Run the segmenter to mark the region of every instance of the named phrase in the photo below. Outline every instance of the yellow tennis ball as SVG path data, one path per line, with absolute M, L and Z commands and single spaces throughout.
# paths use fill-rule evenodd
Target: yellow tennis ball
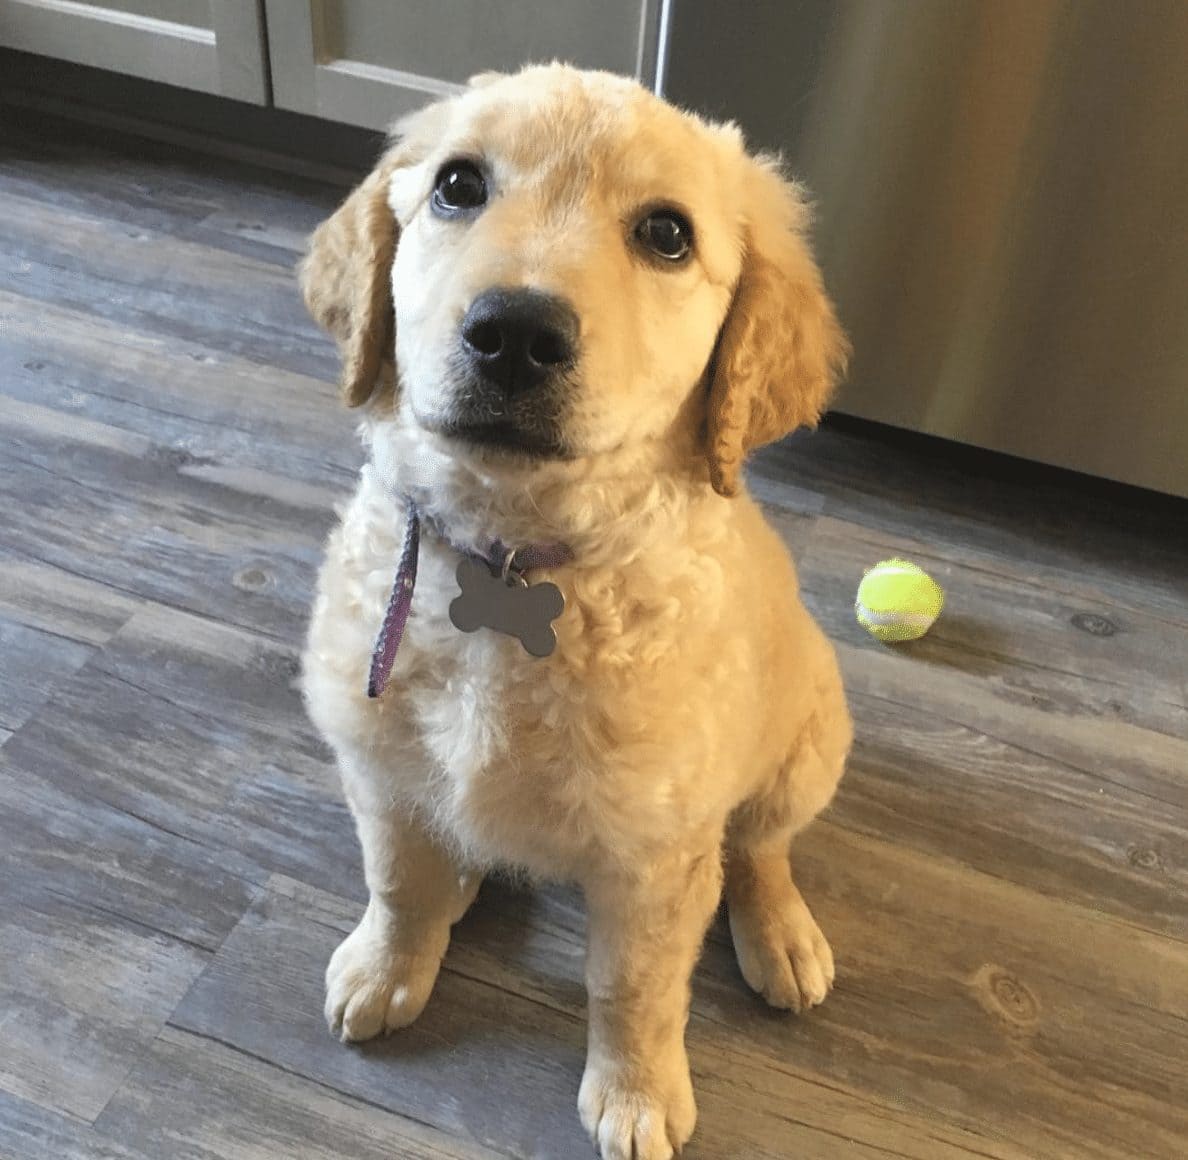
M 937 619 L 943 607 L 944 595 L 940 586 L 916 564 L 900 559 L 891 559 L 880 563 L 866 573 L 858 588 L 855 609 L 858 622 L 879 640 L 886 643 L 910 641 L 922 637 Z

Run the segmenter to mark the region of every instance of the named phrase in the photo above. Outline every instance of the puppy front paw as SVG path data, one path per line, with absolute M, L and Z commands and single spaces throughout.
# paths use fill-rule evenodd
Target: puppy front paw
M 330 1029 L 345 1042 L 358 1042 L 395 1031 L 412 1023 L 425 1007 L 436 979 L 446 945 L 425 945 L 411 952 L 401 946 L 398 940 L 380 935 L 366 917 L 335 951 L 326 970 L 325 1018 Z
M 692 1136 L 696 1121 L 696 1108 L 687 1062 L 682 1051 L 680 1060 L 661 1076 L 642 1078 L 626 1068 L 612 1063 L 591 1061 L 587 1064 L 579 1094 L 579 1112 L 583 1124 L 599 1151 L 602 1160 L 670 1160 Z
M 772 1006 L 800 1013 L 820 1004 L 831 991 L 835 976 L 834 960 L 830 946 L 805 903 L 796 894 L 767 914 L 750 906 L 731 906 L 730 925 L 739 965 L 746 982 Z

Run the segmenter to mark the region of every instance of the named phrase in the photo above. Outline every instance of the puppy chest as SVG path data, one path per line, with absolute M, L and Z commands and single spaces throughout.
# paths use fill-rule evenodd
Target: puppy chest
M 435 693 L 417 697 L 418 725 L 432 768 L 440 772 L 424 784 L 434 816 L 480 860 L 533 865 L 545 847 L 572 841 L 560 832 L 581 808 L 573 799 L 572 762 L 554 744 L 546 743 L 548 714 L 539 707 L 532 677 L 509 681 L 507 671 L 488 661 L 461 669 Z M 558 854 L 551 852 L 548 861 L 555 864 Z
M 599 651 L 599 642 L 612 636 L 579 597 L 559 618 L 557 652 L 543 660 L 529 655 L 519 641 L 485 627 L 467 634 L 449 622 L 449 605 L 458 590 L 442 561 L 430 562 L 406 642 L 411 679 L 403 684 L 428 762 L 419 795 L 432 816 L 479 860 L 514 863 L 546 875 L 566 874 L 602 850 L 626 850 L 695 822 L 690 815 L 708 807 L 712 793 L 689 791 L 696 771 L 717 767 L 720 756 L 707 736 L 707 720 L 695 697 L 681 697 L 672 705 L 673 666 L 686 659 L 671 647 L 649 662 L 648 633 L 641 624 L 617 624 L 616 644 Z M 630 656 L 619 656 L 624 628 L 632 629 Z M 662 618 L 646 618 L 653 630 L 665 628 Z
M 477 864 L 511 864 L 543 877 L 578 878 L 591 863 L 648 846 L 689 825 L 688 813 L 701 799 L 686 792 L 683 755 L 670 748 L 610 735 L 604 717 L 579 701 L 560 698 L 547 680 L 531 677 L 505 681 L 508 671 L 497 669 L 479 677 L 473 670 L 446 684 L 432 703 L 422 701 L 421 726 L 432 769 L 439 773 L 422 784 L 428 811 Z

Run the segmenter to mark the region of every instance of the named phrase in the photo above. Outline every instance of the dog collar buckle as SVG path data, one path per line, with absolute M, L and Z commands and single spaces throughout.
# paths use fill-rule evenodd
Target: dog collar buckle
M 551 582 L 530 583 L 524 573 L 533 569 L 558 567 L 572 560 L 572 552 L 565 544 L 530 544 L 515 550 L 495 540 L 484 553 L 461 548 L 441 532 L 443 540 L 462 555 L 455 575 L 461 592 L 449 605 L 449 619 L 461 632 L 470 633 L 486 628 L 515 637 L 532 657 L 546 657 L 555 650 L 556 637 L 552 622 L 562 614 L 565 601 L 560 589 Z M 373 699 L 380 697 L 387 686 L 411 609 L 418 562 L 421 516 L 414 502 L 407 500 L 407 520 L 401 554 L 387 610 L 371 656 L 367 695 Z

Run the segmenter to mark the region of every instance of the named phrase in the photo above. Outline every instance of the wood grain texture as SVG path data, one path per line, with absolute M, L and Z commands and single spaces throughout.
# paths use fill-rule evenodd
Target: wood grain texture
M 49 208 L 40 202 L 13 194 L 5 198 L 5 213 L 0 222 L 0 243 L 8 256 L 0 287 L 34 300 L 83 309 L 113 322 L 130 315 L 161 336 L 220 347 L 263 363 L 271 356 L 275 366 L 306 373 L 327 369 L 327 355 L 315 333 L 300 325 L 303 306 L 288 295 L 292 274 L 288 265 L 171 236 L 145 225 L 118 223 L 76 210 Z
M 43 1106 L 85 1119 L 94 1119 L 120 1085 L 205 964 L 208 955 L 195 946 L 122 920 L 94 899 L 63 898 L 49 881 L 6 868 L 0 934 L 5 959 L 0 989 L 4 1049 L 0 1056 L 0 1088 Z
M 0 516 L 0 530 L 9 553 L 127 592 L 296 641 L 300 637 L 307 613 L 309 586 L 331 518 L 331 492 L 320 493 L 310 484 L 283 490 L 276 482 L 261 487 L 265 474 L 241 469 L 227 477 L 219 474 L 219 460 L 126 429 L 66 414 L 51 408 L 6 397 L 0 400 L 0 435 L 8 446 L 0 467 L 0 494 L 6 505 Z M 121 478 L 132 497 L 124 500 L 111 482 Z M 311 507 L 315 493 L 322 496 L 323 504 Z
M 870 431 L 847 420 L 829 428 L 821 439 L 805 431 L 761 453 L 753 460 L 753 475 L 771 485 L 821 493 L 824 513 L 911 543 L 922 540 L 971 563 L 988 558 L 1013 565 L 1054 590 L 1093 596 L 1116 607 L 1147 611 L 1182 627 L 1188 619 L 1188 585 L 1185 581 L 1188 517 L 1182 501 L 1100 483 L 1068 473 L 1025 464 L 964 447 L 919 439 L 873 438 Z
M 53 632 L 31 627 L 0 618 L 0 656 L 4 656 L 4 666 L 0 673 L 0 728 L 10 732 L 20 726 L 40 705 L 56 682 L 75 671 L 85 663 L 91 652 L 91 648 Z
M 0 1159 L 5 1160 L 29 1160 L 33 1158 L 52 1157 L 56 1160 L 156 1160 L 152 1156 L 136 1150 L 123 1142 L 99 1135 L 90 1124 L 77 1118 L 50 1112 L 33 1103 L 0 1089 Z
M 361 462 L 351 419 L 336 408 L 334 350 L 303 315 L 291 272 L 304 236 L 344 191 L 0 107 L 0 712 L 0 1159 L 299 1160 L 334 1157 L 569 1158 L 589 1154 L 574 1108 L 584 1049 L 584 910 L 574 890 L 489 883 L 456 933 L 438 989 L 420 1023 L 382 1044 L 343 1048 L 321 1022 L 322 975 L 329 953 L 358 915 L 364 892 L 353 832 L 328 756 L 307 722 L 292 682 L 323 537 Z M 838 647 L 858 727 L 854 758 L 835 805 L 793 850 L 800 882 L 838 954 L 839 985 L 827 1005 L 801 1021 L 770 1013 L 741 983 L 723 920 L 713 925 L 695 981 L 689 1045 L 702 1117 L 688 1160 L 822 1159 L 1167 1160 L 1188 1155 L 1188 536 L 1185 506 L 978 454 L 840 424 L 764 452 L 752 471 L 753 490 L 798 559 L 804 596 Z M 855 625 L 851 600 L 864 568 L 893 553 L 917 558 L 947 587 L 946 613 L 922 642 L 889 650 Z
M 194 456 L 208 467 L 228 460 L 238 467 L 268 472 L 290 481 L 345 487 L 361 460 L 357 440 L 346 425 L 319 436 L 317 428 L 327 408 L 328 387 L 304 376 L 282 372 L 198 344 L 164 340 L 133 327 L 103 322 L 82 311 L 44 305 L 32 319 L 20 298 L 0 292 L 0 307 L 14 313 L 0 357 L 15 424 L 18 404 L 47 407 L 67 415 L 147 436 L 156 442 Z M 53 352 L 45 350 L 44 329 L 51 328 L 55 337 Z M 31 427 L 34 412 L 24 411 L 24 424 Z
M 4 809 L 0 816 L 0 864 L 5 874 L 0 893 L 9 906 L 8 920 L 15 923 L 30 897 L 45 896 L 105 915 L 109 925 L 120 923 L 205 951 L 216 949 L 254 895 L 262 870 L 238 852 L 220 854 L 130 808 L 106 804 L 85 789 L 89 775 L 84 738 L 69 769 L 80 788 L 74 793 L 56 790 L 43 776 L 40 752 L 16 745 L 19 732 L 7 741 L 0 755 L 0 788 Z M 19 925 L 9 929 L 10 938 L 19 939 Z
M 840 954 L 840 982 L 828 1005 L 802 1021 L 772 1013 L 740 987 L 724 922 L 715 925 L 695 979 L 690 1045 L 699 1082 L 758 1085 L 779 1096 L 773 1105 L 744 1103 L 746 1115 L 722 1120 L 730 1134 L 780 1111 L 826 1132 L 840 1119 L 857 1126 L 867 1112 L 871 1122 L 854 1137 L 914 1155 L 908 1142 L 928 1122 L 955 1149 L 1019 1155 L 1061 1154 L 1062 1108 L 1083 1102 L 1071 1124 L 1100 1120 L 1108 1142 L 1100 1154 L 1124 1154 L 1126 1138 L 1152 1138 L 1162 1099 L 1129 1118 L 1151 1076 L 1165 1076 L 1173 1111 L 1152 1154 L 1171 1155 L 1188 1121 L 1177 1101 L 1187 1085 L 1174 1063 L 1185 1047 L 1182 1020 L 1188 1000 L 1188 950 L 1184 944 L 1124 930 L 1092 911 L 1035 899 L 1032 891 L 824 822 L 799 839 L 793 855 L 802 887 Z M 582 915 L 578 900 L 559 890 L 507 895 L 488 891 L 458 930 L 446 966 L 580 1016 Z M 1050 1073 L 1067 1067 L 1075 1081 L 1081 1060 L 1093 1061 L 1099 1021 L 1113 1026 L 1112 1058 L 1096 1061 L 1099 1081 L 1053 1088 Z M 706 1156 L 729 1154 L 729 1135 L 704 1145 Z M 1009 1095 L 1018 1083 L 1028 1094 L 1028 1108 Z M 812 1120 L 824 1088 L 829 1111 Z M 899 1122 L 905 1130 L 892 1136 L 887 1122 Z M 805 1155 L 824 1146 L 805 1139 Z
M 1077 898 L 1136 924 L 1184 937 L 1188 930 L 1188 780 L 1188 736 L 1184 731 L 1184 675 L 1188 670 L 1188 636 L 1159 616 L 1127 611 L 1030 581 L 1015 568 L 937 554 L 937 548 L 824 517 L 818 521 L 801 570 L 807 600 L 838 642 L 849 697 L 862 722 L 847 782 L 837 808 L 847 823 L 879 835 L 894 826 L 900 839 L 1066 898 Z M 946 612 L 931 634 L 911 646 L 890 650 L 871 639 L 854 621 L 851 597 L 865 565 L 901 551 L 933 571 L 946 589 Z M 1108 633 L 1079 626 L 1113 625 Z
M 63 639 L 90 645 L 103 644 L 129 618 L 140 602 L 135 595 L 42 563 L 37 560 L 18 556 L 0 546 L 0 616 L 13 623 Z
M 430 1007 L 405 1036 L 356 1048 L 344 1048 L 328 1034 L 317 1007 L 325 955 L 358 918 L 359 910 L 299 884 L 276 877 L 173 1017 L 176 1025 L 294 1068 L 340 1090 L 510 1155 L 556 1159 L 583 1154 L 588 1148 L 572 1114 L 583 1056 L 584 1006 L 581 984 L 581 935 L 556 921 L 547 897 L 538 896 L 526 907 L 506 891 L 493 891 L 497 906 L 483 905 L 461 927 Z M 863 1133 L 912 1149 L 891 1155 L 926 1155 L 910 1145 L 923 1122 L 892 1106 L 871 1110 L 865 1098 L 788 1075 L 738 1051 L 723 1053 L 713 1035 L 706 1051 L 694 1052 L 692 1067 L 703 1087 L 701 1136 L 685 1153 L 693 1160 L 734 1154 L 773 1158 L 801 1152 L 817 1156 L 877 1156 L 884 1144 L 866 1144 Z M 968 1155 L 961 1141 L 977 1141 L 976 1134 L 938 1128 L 954 1156 Z M 263 946 L 284 969 L 261 973 L 255 966 Z M 255 1014 L 250 1026 L 234 1019 L 232 1012 L 247 1008 Z M 838 1124 L 847 1124 L 846 1150 L 839 1147 Z
M 296 651 L 263 637 L 163 606 L 148 605 L 130 620 L 83 672 L 57 689 L 53 702 L 6 745 L 7 761 L 36 773 L 36 785 L 82 815 L 104 809 L 139 822 L 216 860 L 217 865 L 248 883 L 263 881 L 274 870 L 301 875 L 356 898 L 362 890 L 358 857 L 351 824 L 324 751 L 307 722 L 293 683 L 297 665 Z M 209 935 L 219 939 L 227 931 L 219 927 Z M 200 908 L 193 918 L 200 924 L 206 912 Z
M 350 1098 L 214 1040 L 169 1027 L 160 1035 L 139 1067 L 97 1120 L 94 1131 L 99 1137 L 133 1144 L 148 1157 L 186 1156 L 188 1160 L 238 1160 L 246 1154 L 321 1160 L 491 1160 L 500 1155 L 409 1119 L 398 1119 L 372 1104 Z
M 248 911 L 211 966 L 172 1016 L 174 1026 L 216 1039 L 394 1113 L 423 1121 L 453 1136 L 514 1156 L 571 1156 L 588 1148 L 574 1115 L 561 1114 L 577 1105 L 571 1077 L 583 1058 L 584 1026 L 579 1020 L 547 1006 L 526 1000 L 486 980 L 448 973 L 439 982 L 436 1016 L 416 1023 L 407 1034 L 348 1049 L 328 1033 L 321 1011 L 322 976 L 329 953 L 355 923 L 362 908 L 283 878 L 273 878 L 268 891 Z M 269 970 L 257 970 L 262 948 L 268 948 Z M 238 1019 L 236 1011 L 251 1010 L 251 1020 Z

